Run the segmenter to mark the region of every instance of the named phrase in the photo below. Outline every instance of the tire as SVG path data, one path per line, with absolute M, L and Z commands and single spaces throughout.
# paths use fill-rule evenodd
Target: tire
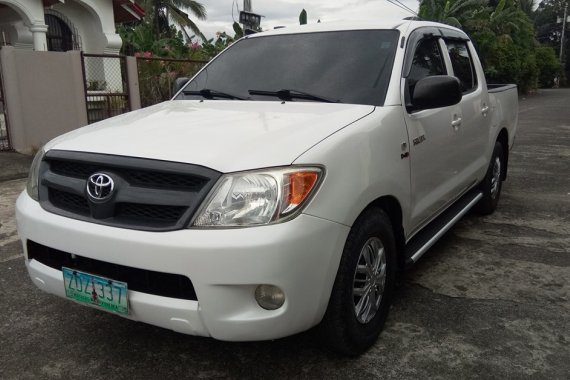
M 395 286 L 397 261 L 395 238 L 390 220 L 382 209 L 369 209 L 362 214 L 352 228 L 347 239 L 327 309 L 321 325 L 321 333 L 329 348 L 344 355 L 356 356 L 362 353 L 375 343 L 385 323 L 391 304 Z M 366 259 L 367 253 L 372 253 L 372 256 L 368 255 L 368 265 Z M 370 277 L 367 267 L 374 275 Z M 377 302 L 372 299 L 375 294 Z
M 506 165 L 503 147 L 501 143 L 497 141 L 495 145 L 490 163 L 485 177 L 481 183 L 480 188 L 483 194 L 483 197 L 477 205 L 476 211 L 482 215 L 488 215 L 494 212 L 497 207 L 499 200 L 502 187 L 503 175 L 506 169 Z

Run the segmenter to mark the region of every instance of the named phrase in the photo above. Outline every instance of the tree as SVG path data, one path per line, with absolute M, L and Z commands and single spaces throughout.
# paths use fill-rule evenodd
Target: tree
M 471 36 L 478 49 L 483 62 L 486 75 L 489 81 L 516 83 L 521 92 L 525 93 L 537 87 L 539 70 L 536 63 L 535 48 L 538 44 L 535 39 L 533 26 L 531 20 L 520 8 L 514 0 L 500 0 L 494 8 L 490 7 L 480 10 L 472 20 L 468 20 L 465 24 L 465 29 Z
M 303 9 L 300 14 L 299 17 L 299 21 L 300 25 L 304 25 L 307 24 L 307 13 L 305 9 Z
M 570 0 L 544 0 L 539 3 L 539 7 L 536 9 L 534 17 L 535 28 L 537 32 L 537 38 L 541 43 L 554 49 L 556 56 L 559 57 L 561 48 L 563 49 L 564 69 L 562 72 L 562 81 L 564 82 L 566 78 L 570 78 L 570 43 L 568 42 L 570 38 L 570 23 L 567 23 L 565 33 L 564 46 L 561 46 L 562 29 L 562 21 L 565 6 L 570 6 Z M 570 11 L 569 7 L 568 12 Z
M 216 33 L 216 39 L 212 38 L 207 40 L 203 39 L 202 45 L 197 53 L 197 58 L 200 59 L 209 60 L 213 58 L 236 41 L 244 36 L 244 31 L 238 23 L 234 21 L 233 25 L 234 35 L 233 37 L 229 35 L 225 32 L 220 32 Z
M 535 13 L 534 21 L 537 33 L 537 37 L 540 42 L 545 43 L 559 51 L 562 32 L 562 23 L 561 23 L 564 12 L 564 8 L 567 4 L 567 0 L 544 0 L 539 5 Z M 566 40 L 568 36 L 566 35 Z
M 536 2 L 536 0 L 519 0 L 519 5 L 520 9 L 532 19 L 534 15 L 534 10 Z
M 494 10 L 490 13 L 489 20 L 489 27 L 499 36 L 511 35 L 513 33 L 524 29 L 534 36 L 534 31 L 532 27 L 532 23 L 527 14 L 519 8 L 513 0 L 500 0 Z
M 539 86 L 544 87 L 552 87 L 554 84 L 554 78 L 560 76 L 562 70 L 561 65 L 555 53 L 554 49 L 548 46 L 541 46 L 536 49 L 536 58 L 537 66 L 539 70 Z
M 472 17 L 475 12 L 486 6 L 486 0 L 420 0 L 419 17 L 428 20 L 447 24 L 456 27 L 461 28 L 464 22 Z
M 195 35 L 202 36 L 200 31 L 196 24 L 192 21 L 184 10 L 187 9 L 196 17 L 202 20 L 206 18 L 207 14 L 205 7 L 197 1 L 193 0 L 136 0 L 142 5 L 146 12 L 145 21 L 151 27 L 152 33 L 156 40 L 164 36 L 171 37 L 172 28 L 170 26 L 172 23 L 179 27 L 185 35 L 188 40 L 190 37 L 185 28 L 190 28 Z
M 121 50 L 121 54 L 130 55 L 145 53 L 155 56 L 175 58 L 186 57 L 189 52 L 189 48 L 185 42 L 182 33 L 173 26 L 170 26 L 171 30 L 162 34 L 161 38 L 156 39 L 150 25 L 145 23 L 141 23 L 135 26 L 130 26 L 124 25 L 118 26 L 117 30 L 120 35 L 123 42 Z
M 533 23 L 515 0 L 482 1 L 472 0 L 421 0 L 419 16 L 425 19 L 441 22 L 464 29 L 470 36 L 478 51 L 488 80 L 492 82 L 504 82 L 517 83 L 522 93 L 536 88 L 538 79 L 539 70 L 537 66 L 535 51 L 536 41 L 534 37 Z

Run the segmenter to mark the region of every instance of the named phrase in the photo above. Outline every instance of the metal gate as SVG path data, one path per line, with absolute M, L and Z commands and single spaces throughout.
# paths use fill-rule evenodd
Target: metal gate
M 119 55 L 97 54 L 82 54 L 83 71 L 88 122 L 89 124 L 130 111 L 130 104 L 127 72 L 126 63 L 126 56 Z
M 0 151 L 7 151 L 12 150 L 9 137 L 8 118 L 6 113 L 6 109 L 4 101 L 4 93 L 2 81 L 2 75 L 0 69 Z
M 160 57 L 147 57 L 143 55 L 135 55 L 137 58 L 137 66 L 140 94 L 142 108 L 152 105 L 171 99 L 173 95 L 172 88 L 174 80 L 179 77 L 193 77 L 208 61 L 164 58 Z

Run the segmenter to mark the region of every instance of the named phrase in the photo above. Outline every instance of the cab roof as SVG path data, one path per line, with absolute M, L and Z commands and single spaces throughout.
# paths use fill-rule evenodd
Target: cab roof
M 277 35 L 335 31 L 364 30 L 392 30 L 397 29 L 405 36 L 415 29 L 422 27 L 432 27 L 450 29 L 465 34 L 462 30 L 456 28 L 448 25 L 433 22 L 401 19 L 396 19 L 389 21 L 357 21 L 325 22 L 302 25 L 289 26 L 253 34 L 246 37 L 247 38 Z

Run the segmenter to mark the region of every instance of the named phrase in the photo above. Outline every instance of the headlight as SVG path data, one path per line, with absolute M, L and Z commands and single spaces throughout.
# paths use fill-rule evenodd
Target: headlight
M 29 173 L 26 189 L 29 196 L 34 200 L 39 201 L 39 193 L 38 189 L 39 179 L 39 171 L 41 163 L 45 154 L 43 147 L 36 154 L 32 162 Z
M 222 176 L 206 201 L 206 205 L 199 213 L 192 226 L 197 227 L 239 227 L 272 224 L 291 218 L 299 212 L 310 197 L 315 191 L 323 175 L 323 169 L 316 167 L 305 168 L 299 167 L 291 167 L 281 169 L 246 172 L 226 175 Z

